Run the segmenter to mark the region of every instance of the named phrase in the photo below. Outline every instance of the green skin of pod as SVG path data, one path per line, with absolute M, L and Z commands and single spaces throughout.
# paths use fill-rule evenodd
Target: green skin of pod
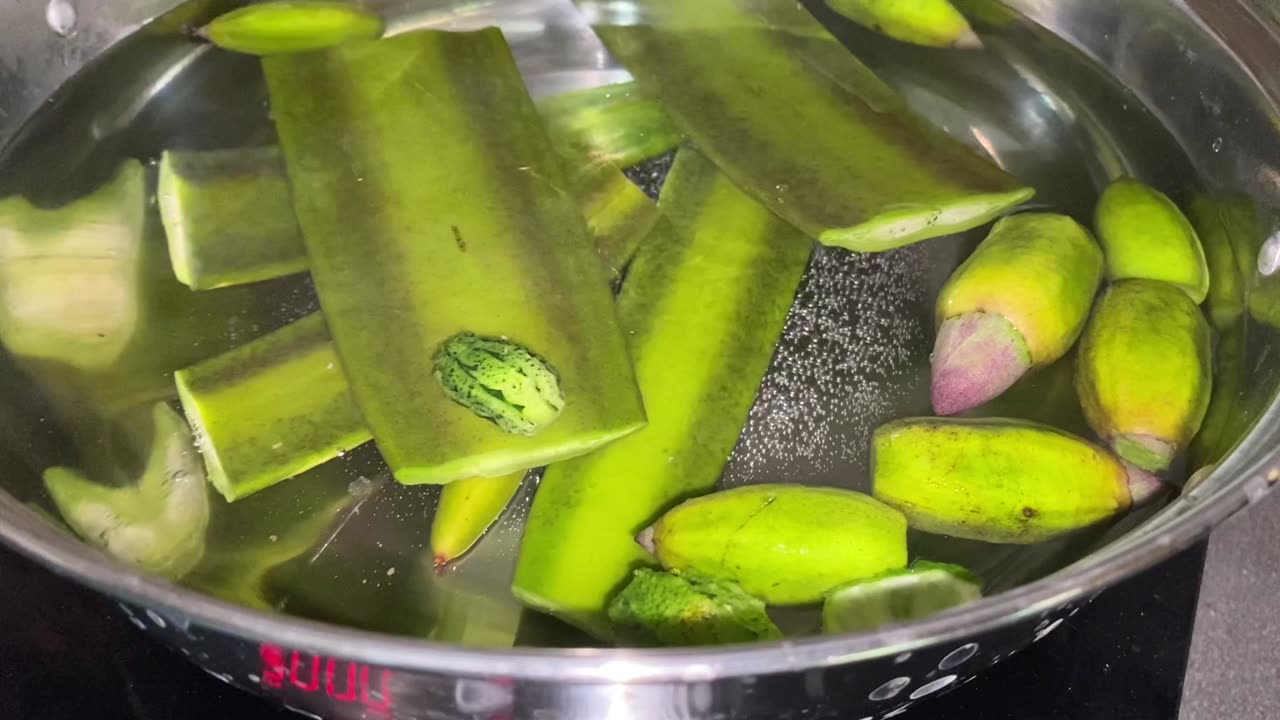
M 564 408 L 565 400 L 556 371 L 542 359 L 527 349 L 509 341 L 482 338 L 469 334 L 462 334 L 449 339 L 442 345 L 435 358 L 435 377 L 447 394 L 456 402 L 480 416 L 491 420 L 505 432 L 532 436 L 556 419 Z
M 350 2 L 327 2 L 323 0 L 277 0 L 246 6 L 220 16 L 199 31 L 200 35 L 215 45 L 224 49 L 256 55 L 269 55 L 317 50 L 355 41 L 375 39 L 383 34 L 384 24 L 380 17 Z
M 168 242 L 176 278 L 196 291 L 264 280 L 307 270 L 305 251 L 290 204 L 288 184 L 278 146 L 263 147 L 199 152 L 183 151 L 164 151 L 159 164 L 157 199 Z
M 769 617 L 764 602 L 748 594 L 732 583 L 716 580 L 693 573 L 673 573 L 641 568 L 636 570 L 631 580 L 610 602 L 608 615 L 620 640 L 628 644 L 644 646 L 693 646 L 749 642 L 781 638 L 782 634 Z
M 1125 467 L 1115 457 L 1083 440 L 1047 426 L 1005 419 L 961 420 L 923 418 L 894 421 L 877 429 L 872 439 L 873 496 L 904 513 L 913 528 L 927 532 L 995 543 L 1026 544 L 1041 542 L 1105 520 L 1127 511 L 1132 504 Z
M 291 204 L 284 164 L 277 146 L 206 151 L 165 150 L 159 166 L 158 204 L 168 239 L 174 274 L 191 289 L 207 289 L 253 282 L 307 270 L 308 260 Z M 672 150 L 681 138 L 657 103 L 639 95 L 633 83 L 621 83 L 550 98 L 539 104 L 539 112 L 565 162 L 572 192 L 594 238 L 601 260 L 616 281 L 640 242 L 657 220 L 657 206 L 617 168 Z
M 802 604 L 820 601 L 829 590 L 846 583 L 907 566 L 906 520 L 900 512 L 866 495 L 841 489 L 780 485 L 757 485 L 732 489 L 689 500 L 665 514 L 641 538 L 665 568 L 694 571 L 738 583 L 746 592 L 778 605 Z
M 519 488 L 526 472 L 520 471 L 495 478 L 470 478 L 453 482 L 443 488 L 432 522 L 431 547 L 435 567 L 442 568 L 466 553 L 499 517 Z
M 644 412 L 605 278 L 578 210 L 569 197 L 560 158 L 551 147 L 501 33 L 493 29 L 472 33 L 425 31 L 303 55 L 276 55 L 263 62 L 293 196 L 318 296 L 357 403 L 397 481 L 412 484 L 501 475 L 589 452 L 644 425 Z M 533 437 L 509 434 L 451 400 L 433 379 L 432 354 L 449 338 L 461 332 L 511 339 L 538 352 L 559 371 L 566 404 L 558 420 Z
M 605 612 L 607 601 L 637 567 L 653 562 L 632 537 L 661 513 L 684 498 L 711 491 L 746 421 L 758 385 L 765 373 L 811 251 L 811 242 L 744 194 L 699 153 L 687 148 L 680 150 L 659 200 L 664 216 L 642 244 L 618 298 L 618 314 L 629 335 L 632 361 L 644 394 L 649 426 L 587 456 L 551 466 L 540 484 L 526 526 L 512 590 L 521 601 L 604 639 L 612 634 Z
M 210 483 L 229 501 L 237 500 L 309 469 L 371 439 L 348 385 L 321 315 L 316 313 L 241 347 L 175 373 L 179 396 L 207 466 Z
M 1210 286 L 1210 277 L 1204 249 L 1193 226 L 1173 202 L 1163 194 L 1133 178 L 1122 178 L 1109 185 L 1100 198 L 1095 211 L 1095 227 L 1106 258 L 1107 276 L 1110 280 L 1137 279 L 1160 280 L 1177 286 L 1186 292 L 1197 304 L 1204 301 Z
M 982 47 L 980 43 L 962 14 L 947 0 L 915 0 L 909 3 L 898 0 L 826 0 L 833 10 L 858 23 L 894 39 L 922 46 L 970 48 Z
M 676 147 L 683 140 L 683 134 L 670 118 L 660 103 L 639 92 L 634 83 L 619 83 L 566 93 L 538 101 L 538 109 L 551 140 L 566 155 L 579 155 L 593 162 L 603 162 L 619 167 L 628 167 L 662 155 Z
M 1002 394 L 1031 368 L 1047 365 L 1064 356 L 1081 332 L 1102 276 L 1103 254 L 1085 229 L 1068 216 L 1044 213 L 1024 213 L 1001 219 L 969 258 L 952 275 L 937 297 L 936 317 L 939 328 L 932 360 L 931 396 L 935 413 L 950 416 L 983 404 Z
M 987 160 L 909 112 L 902 100 L 841 46 L 805 10 L 790 3 L 768 3 L 759 10 L 748 0 L 641 0 L 635 8 L 650 24 L 612 26 L 606 12 L 594 29 L 645 90 L 660 99 L 685 134 L 742 188 L 795 227 L 824 243 L 861 251 L 880 251 L 981 226 L 1030 197 L 1033 193 Z
M 190 431 L 181 417 L 163 402 L 151 408 L 150 423 L 134 423 L 150 429 L 150 442 L 139 445 L 146 459 L 141 474 L 132 485 L 113 487 L 94 482 L 75 469 L 66 467 L 51 467 L 44 472 L 45 487 L 64 519 L 78 535 L 120 560 L 160 576 L 175 579 L 186 575 L 203 558 L 210 511 L 208 493 L 200 457 L 193 445 Z
M 1143 469 L 1157 471 L 1166 469 L 1177 452 L 1183 449 L 1199 429 L 1210 400 L 1212 383 L 1211 330 L 1198 306 L 1174 285 L 1152 280 L 1126 280 L 1110 286 L 1100 298 L 1080 345 L 1077 374 L 1077 391 L 1087 420 L 1096 433 L 1107 441 L 1121 457 Z
M 980 581 L 964 567 L 924 561 L 913 563 L 909 569 L 889 571 L 871 579 L 858 581 L 832 590 L 823 602 L 822 627 L 824 633 L 833 634 L 872 630 L 885 624 L 927 617 L 957 606 L 978 600 L 982 597 Z

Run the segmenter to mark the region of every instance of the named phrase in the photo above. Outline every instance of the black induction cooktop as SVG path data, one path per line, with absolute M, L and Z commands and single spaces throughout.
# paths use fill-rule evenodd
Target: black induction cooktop
M 180 655 L 150 640 L 123 618 L 112 603 L 0 546 L 0 716 L 8 720 L 284 720 L 297 717 L 226 685 L 195 667 Z M 1176 720 L 1206 547 L 1199 545 L 1162 565 L 1107 592 L 1042 641 L 961 688 L 900 715 L 904 720 L 1037 720 L 1044 718 L 1079 720 Z

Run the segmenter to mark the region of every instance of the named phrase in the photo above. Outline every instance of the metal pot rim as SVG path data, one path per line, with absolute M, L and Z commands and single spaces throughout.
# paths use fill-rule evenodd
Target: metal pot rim
M 919 648 L 963 639 L 1034 617 L 1044 617 L 1070 603 L 1085 602 L 1110 585 L 1160 563 L 1206 536 L 1209 530 L 1243 508 L 1261 499 L 1280 479 L 1280 401 L 1274 401 L 1253 430 L 1198 488 L 1175 501 L 1158 515 L 1106 547 L 1045 578 L 934 617 L 873 632 L 704 649 L 494 649 L 470 648 L 341 627 L 236 605 L 140 572 L 85 544 L 46 521 L 7 493 L 0 492 L 0 540 L 58 572 L 121 600 L 149 608 L 183 628 L 189 622 L 218 631 L 299 649 L 334 654 L 346 659 L 411 671 L 478 677 L 500 677 L 554 683 L 698 682 L 724 677 L 770 674 L 833 666 L 914 651 Z M 1254 74 L 1250 80 L 1274 107 L 1280 106 L 1280 86 Z M 1193 0 L 1197 10 L 1220 9 L 1209 0 Z M 144 5 L 170 5 L 172 0 L 149 0 Z M 137 25 L 132 22 L 115 25 L 116 32 Z
M 187 622 L 224 632 L 299 649 L 330 652 L 351 660 L 414 671 L 481 677 L 507 677 L 529 681 L 607 683 L 650 682 L 697 682 L 732 676 L 769 674 L 826 667 L 892 655 L 971 636 L 1050 612 L 1072 602 L 1084 601 L 1114 583 L 1153 566 L 1192 545 L 1229 516 L 1261 498 L 1280 478 L 1280 448 L 1262 439 L 1280 434 L 1280 402 L 1275 402 L 1245 441 L 1193 492 L 1186 494 L 1161 512 L 1178 515 L 1162 523 L 1155 518 L 1105 548 L 1046 578 L 934 617 L 869 633 L 818 637 L 713 649 L 503 649 L 469 648 L 335 626 L 235 605 L 142 573 L 111 558 L 55 528 L 10 496 L 0 496 L 0 538 L 25 554 L 100 591 L 155 610 L 180 626 Z M 1232 479 L 1214 489 L 1224 476 Z

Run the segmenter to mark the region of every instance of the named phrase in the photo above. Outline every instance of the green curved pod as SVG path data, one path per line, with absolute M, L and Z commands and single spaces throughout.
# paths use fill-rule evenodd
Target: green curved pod
M 1132 473 L 1113 455 L 1079 438 L 1050 427 L 1022 421 L 995 418 L 976 420 L 920 418 L 894 421 L 875 430 L 872 442 L 873 496 L 904 513 L 913 528 L 927 532 L 996 543 L 1023 544 L 1040 542 L 1115 517 L 1143 501 L 1159 489 L 1159 481 L 1141 473 Z
M 962 13 L 947 0 L 916 0 L 910 3 L 897 0 L 827 0 L 827 4 L 838 13 L 874 31 L 904 42 L 930 47 L 981 48 L 981 43 Z
M 1164 194 L 1133 178 L 1121 178 L 1111 183 L 1102 194 L 1095 209 L 1095 229 L 1106 258 L 1108 279 L 1115 281 L 1127 279 L 1147 279 L 1164 281 L 1183 289 L 1197 304 L 1204 300 L 1210 288 L 1210 276 L 1204 249 L 1194 228 L 1182 211 Z
M 521 601 L 604 638 L 612 633 L 604 611 L 609 599 L 637 567 L 652 562 L 632 536 L 677 501 L 712 489 L 745 423 L 759 383 L 765 373 L 811 251 L 811 242 L 740 191 L 702 155 L 687 148 L 680 150 L 658 202 L 665 215 L 641 246 L 618 299 L 618 312 L 630 340 L 631 356 L 645 399 L 649 426 L 587 456 L 550 466 L 540 484 L 526 525 L 512 590 Z
M 471 478 L 455 481 L 443 487 L 432 521 L 431 546 L 434 566 L 440 568 L 452 563 L 469 551 L 498 519 L 518 490 L 526 474 L 523 470 L 494 478 Z
M 1091 427 L 1123 458 L 1145 470 L 1163 471 L 1199 430 L 1209 403 L 1212 385 L 1211 330 L 1198 305 L 1176 286 L 1155 280 L 1125 280 L 1112 285 L 1101 295 L 1080 344 L 1076 384 L 1082 408 Z
M 843 489 L 792 485 L 750 485 L 687 500 L 666 513 L 639 537 L 665 568 L 697 572 L 739 584 L 748 593 L 760 597 L 770 604 L 804 604 L 820 601 L 827 592 L 843 584 L 907 566 L 907 521 L 901 512 L 867 495 Z
M 259 281 L 307 270 L 305 250 L 290 203 L 288 186 L 278 146 L 263 147 L 208 151 L 164 151 L 159 162 L 157 202 L 166 233 L 173 270 L 179 281 L 197 291 Z
M 205 461 L 210 482 L 229 501 L 234 501 L 309 469 L 371 439 L 353 398 L 322 316 L 318 312 L 241 347 L 175 373 L 178 394 Z
M 1194 194 L 1187 205 L 1187 217 L 1202 242 L 1209 279 L 1208 290 L 1205 303 L 1210 320 L 1215 329 L 1223 331 L 1235 324 L 1244 311 L 1245 295 L 1245 281 L 1250 275 L 1244 273 L 1236 257 L 1237 251 L 1233 243 L 1233 235 L 1240 230 L 1232 228 L 1230 203 L 1202 194 Z
M 320 303 L 357 403 L 384 457 L 401 483 L 443 483 L 468 477 L 495 476 L 579 455 L 643 426 L 644 413 L 605 277 L 578 210 L 569 195 L 559 156 L 552 149 L 501 33 L 493 29 L 471 33 L 425 31 L 303 55 L 276 55 L 263 61 L 293 197 Z M 451 400 L 433 379 L 432 355 L 441 343 L 460 332 L 505 338 L 534 349 L 558 370 L 567 404 L 556 422 L 534 437 L 508 434 Z
M 999 220 L 982 243 L 949 278 L 937 297 L 935 313 L 939 329 L 933 355 L 931 391 L 935 413 L 950 415 L 976 407 L 998 396 L 1030 369 L 1051 364 L 1066 354 L 1083 329 L 1103 272 L 1103 254 L 1087 231 L 1068 216 L 1048 213 L 1022 213 Z
M 129 485 L 116 487 L 93 481 L 76 468 L 52 467 L 44 471 L 44 485 L 66 523 L 85 540 L 118 559 L 164 577 L 181 578 L 197 565 L 204 555 L 210 509 L 203 468 L 186 423 L 167 404 L 159 403 L 148 409 L 151 417 L 131 416 L 120 421 L 149 429 L 125 428 L 128 435 L 150 435 L 137 449 L 145 459 L 140 475 Z
M 690 140 L 741 187 L 789 223 L 824 243 L 863 251 L 879 251 L 980 226 L 1030 197 L 1033 192 L 990 162 L 916 116 L 874 74 L 845 50 L 805 11 L 792 3 L 772 3 L 757 10 L 749 0 L 642 0 L 633 5 L 644 24 L 624 25 L 603 6 L 578 0 L 599 16 L 595 31 L 635 77 L 641 88 L 659 99 Z
M 221 15 L 199 30 L 198 34 L 220 48 L 255 55 L 267 55 L 318 50 L 346 43 L 377 38 L 384 32 L 385 24 L 380 17 L 352 2 L 333 2 L 325 0 L 273 0 L 243 7 Z

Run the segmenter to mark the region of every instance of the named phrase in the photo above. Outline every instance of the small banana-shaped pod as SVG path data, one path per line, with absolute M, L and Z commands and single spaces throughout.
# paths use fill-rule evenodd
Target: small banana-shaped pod
M 191 433 L 181 416 L 163 402 L 151 408 L 149 445 L 144 445 L 146 461 L 135 483 L 122 486 L 108 486 L 87 478 L 79 469 L 53 466 L 44 472 L 45 487 L 67 524 L 83 539 L 123 561 L 167 578 L 180 578 L 197 565 L 203 557 L 210 509 L 203 465 L 193 443 Z M 124 428 L 125 433 L 139 437 L 147 424 L 132 416 L 122 422 L 139 425 Z
M 1044 425 L 1009 419 L 969 420 L 934 418 L 896 420 L 877 429 L 873 438 L 873 493 L 876 498 L 903 513 L 913 528 L 927 532 L 994 543 L 1027 544 L 1044 541 L 1110 519 L 1148 501 L 1164 487 L 1157 477 L 1124 463 L 1106 451 L 1082 439 Z
M 352 2 L 336 2 L 324 0 L 276 0 L 247 6 L 221 15 L 196 33 L 222 49 L 257 55 L 268 55 L 317 50 L 355 41 L 375 39 L 382 35 L 386 25 L 380 17 Z
M 982 44 L 961 12 L 947 0 L 828 0 L 829 6 L 838 13 L 870 29 L 903 42 L 930 47 L 951 47 L 965 49 L 981 48 Z

